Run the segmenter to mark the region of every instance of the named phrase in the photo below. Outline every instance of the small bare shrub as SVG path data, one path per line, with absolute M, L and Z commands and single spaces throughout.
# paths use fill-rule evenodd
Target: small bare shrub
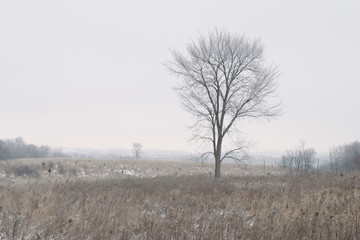
M 50 161 L 48 164 L 49 169 L 53 169 L 55 164 L 54 163 L 53 161 Z
M 77 174 L 77 169 L 76 168 L 72 168 L 70 171 L 71 175 L 76 176 Z
M 58 161 L 57 167 L 58 165 L 58 173 L 63 174 L 65 173 L 65 168 L 60 161 L 59 163 Z
M 30 166 L 24 165 L 21 165 L 14 167 L 13 171 L 15 176 L 29 176 L 38 177 L 39 175 L 39 173 L 37 169 L 29 167 Z

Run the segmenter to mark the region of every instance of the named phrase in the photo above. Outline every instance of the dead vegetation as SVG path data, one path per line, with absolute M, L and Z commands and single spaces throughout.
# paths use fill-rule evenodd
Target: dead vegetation
M 22 169 L 20 176 L 34 176 L 45 177 L 49 175 L 53 177 L 70 177 L 74 176 L 82 178 L 107 178 L 115 177 L 119 178 L 136 177 L 142 178 L 164 176 L 178 176 L 204 174 L 209 176 L 213 176 L 215 166 L 211 163 L 180 162 L 137 160 L 132 159 L 128 160 L 123 160 L 109 159 L 105 160 L 99 159 L 72 159 L 50 158 L 48 159 L 23 159 L 4 161 L 0 161 L 0 178 L 11 178 L 18 174 L 17 168 Z M 229 176 L 260 175 L 264 174 L 263 167 L 259 166 L 254 166 L 242 164 L 235 164 L 223 163 L 223 176 Z M 284 172 L 281 168 L 277 167 L 267 166 L 266 173 L 278 175 Z M 35 172 L 38 174 L 31 174 Z M 49 174 L 49 169 L 51 170 Z
M 63 161 L 65 175 L 42 175 L 38 177 L 13 177 L 1 178 L 0 187 L 0 239 L 358 239 L 360 235 L 359 222 L 360 202 L 360 175 L 305 175 L 299 176 L 250 174 L 246 176 L 236 175 L 229 175 L 219 180 L 215 180 L 206 173 L 199 173 L 192 175 L 178 175 L 138 177 L 132 176 L 111 175 L 106 177 L 85 177 L 66 175 L 72 164 Z M 95 171 L 88 162 L 88 172 Z M 171 162 L 160 166 L 170 168 Z M 187 170 L 184 164 L 181 171 Z M 85 164 L 78 162 L 77 166 Z M 149 168 L 145 167 L 140 172 Z

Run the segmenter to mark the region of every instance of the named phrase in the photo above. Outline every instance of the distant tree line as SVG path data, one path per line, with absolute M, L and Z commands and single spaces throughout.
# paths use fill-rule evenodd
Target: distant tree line
M 35 158 L 58 157 L 62 157 L 67 156 L 60 150 L 53 151 L 50 147 L 45 145 L 39 146 L 32 144 L 27 144 L 22 137 L 20 137 L 13 139 L 8 139 L 0 140 L 0 160 L 16 159 L 23 158 Z
M 333 173 L 346 172 L 359 171 L 360 169 L 360 141 L 356 141 L 351 143 L 339 146 L 334 147 L 329 150 L 329 168 Z
M 281 156 L 281 164 L 284 169 L 286 168 L 288 169 L 290 174 L 305 174 L 309 173 L 312 168 L 314 168 L 315 164 L 317 161 L 316 156 L 316 152 L 314 148 L 306 148 L 304 142 L 301 142 L 295 149 L 287 151 L 284 155 Z
M 329 152 L 328 161 L 322 163 L 321 169 L 329 172 L 336 173 L 346 173 L 356 171 L 360 171 L 360 141 L 354 141 L 354 142 L 347 144 L 337 146 L 330 148 Z M 280 164 L 284 169 L 288 169 L 290 174 L 304 174 L 309 173 L 311 169 L 315 169 L 315 164 L 319 171 L 319 160 L 316 156 L 316 152 L 314 148 L 306 148 L 304 142 L 301 142 L 297 147 L 292 150 L 287 151 L 282 155 L 280 160 Z

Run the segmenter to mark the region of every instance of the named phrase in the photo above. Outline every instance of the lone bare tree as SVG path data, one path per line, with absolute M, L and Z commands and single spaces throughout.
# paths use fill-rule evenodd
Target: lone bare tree
M 135 159 L 137 159 L 141 158 L 142 150 L 143 147 L 141 143 L 137 142 L 134 142 L 133 145 L 133 151 Z
M 170 72 L 179 76 L 181 80 L 175 89 L 180 97 L 182 103 L 186 110 L 194 116 L 195 121 L 191 128 L 193 132 L 193 138 L 210 142 L 212 147 L 211 153 L 215 159 L 215 178 L 219 178 L 221 163 L 225 158 L 241 161 L 241 154 L 246 146 L 243 141 L 236 140 L 240 119 L 251 118 L 273 117 L 280 114 L 280 103 L 274 98 L 277 87 L 276 80 L 278 73 L 276 68 L 265 65 L 264 48 L 260 40 L 249 40 L 243 36 L 233 35 L 224 30 L 215 30 L 206 36 L 200 35 L 197 41 L 187 45 L 187 54 L 184 55 L 172 49 L 172 59 L 166 63 Z

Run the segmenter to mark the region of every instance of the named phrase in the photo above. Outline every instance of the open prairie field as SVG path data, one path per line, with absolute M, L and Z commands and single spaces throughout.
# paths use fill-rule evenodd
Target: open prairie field
M 265 175 L 262 166 L 223 164 L 221 180 L 213 180 L 213 166 L 209 163 L 204 166 L 198 163 L 126 160 L 60 159 L 25 159 L 0 162 L 0 239 L 359 239 L 360 235 L 359 215 L 360 209 L 360 175 L 324 175 L 289 176 L 276 167 L 267 167 Z
M 71 159 L 73 158 L 63 159 L 56 158 L 52 159 L 23 159 L 0 162 L 0 177 L 10 178 L 22 173 L 20 166 L 27 166 L 29 169 L 23 169 L 24 175 L 28 170 L 31 176 L 49 177 L 48 169 L 51 168 L 50 178 L 60 178 L 62 179 L 70 177 L 83 178 L 127 178 L 132 177 L 141 178 L 165 176 L 177 176 L 203 174 L 213 177 L 214 171 L 214 164 L 210 162 L 204 164 L 192 162 L 160 161 L 140 160 L 128 159 L 130 160 L 102 159 Z M 264 174 L 263 166 L 223 163 L 222 166 L 222 176 L 255 176 Z M 282 174 L 282 170 L 277 167 L 266 166 L 266 173 L 277 175 Z

